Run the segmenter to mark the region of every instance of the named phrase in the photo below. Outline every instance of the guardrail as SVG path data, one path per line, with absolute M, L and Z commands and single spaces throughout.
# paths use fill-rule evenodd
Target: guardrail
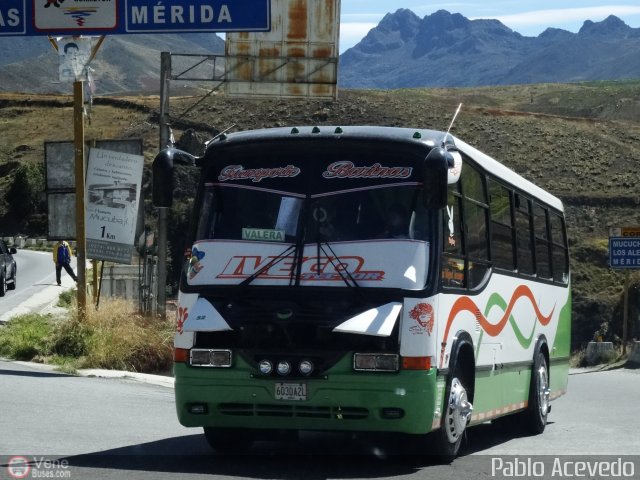
M 15 247 L 20 249 L 27 248 L 52 249 L 57 242 L 56 240 L 48 240 L 45 238 L 38 238 L 22 236 L 8 236 L 2 238 L 9 247 Z M 76 241 L 69 241 L 71 248 L 74 249 L 76 245 Z

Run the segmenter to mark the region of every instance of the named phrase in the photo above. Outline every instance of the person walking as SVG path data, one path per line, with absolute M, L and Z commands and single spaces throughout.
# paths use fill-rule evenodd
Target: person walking
M 61 284 L 61 271 L 63 267 L 72 278 L 77 283 L 77 278 L 73 270 L 70 265 L 71 257 L 71 250 L 69 244 L 64 240 L 59 240 L 53 248 L 53 260 L 56 267 L 56 280 L 59 287 Z

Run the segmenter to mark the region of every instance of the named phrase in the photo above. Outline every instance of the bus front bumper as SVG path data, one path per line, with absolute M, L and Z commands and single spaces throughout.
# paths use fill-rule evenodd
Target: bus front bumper
M 243 428 L 260 429 L 383 432 L 422 434 L 432 430 L 436 399 L 436 370 L 418 371 L 401 371 L 396 373 L 341 372 L 328 374 L 320 378 L 292 379 L 258 377 L 243 369 L 215 369 L 195 368 L 182 364 L 175 364 L 175 392 L 177 413 L 180 423 L 187 427 Z M 288 385 L 294 390 L 303 383 L 301 399 L 277 399 L 277 389 L 282 389 L 282 384 Z

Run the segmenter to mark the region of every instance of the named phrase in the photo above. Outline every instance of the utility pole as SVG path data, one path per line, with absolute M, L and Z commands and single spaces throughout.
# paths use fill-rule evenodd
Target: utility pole
M 87 291 L 86 272 L 86 249 L 85 214 L 85 174 L 84 159 L 85 155 L 84 134 L 84 90 L 82 81 L 74 81 L 74 141 L 75 163 L 76 203 L 76 238 L 77 260 L 77 293 L 78 315 L 80 321 L 85 320 L 86 310 Z
M 78 80 L 78 73 L 73 83 L 74 113 L 73 117 L 74 133 L 74 159 L 76 218 L 76 245 L 77 267 L 77 290 L 78 320 L 83 321 L 86 317 L 87 291 L 86 264 L 86 234 L 85 211 L 85 151 L 84 128 L 84 85 L 82 80 Z M 101 36 L 93 48 L 84 68 L 88 67 L 89 63 L 94 59 L 105 37 Z M 57 42 L 53 37 L 49 36 L 49 41 L 56 51 L 60 50 Z
M 168 212 L 166 207 L 158 207 L 158 264 L 157 301 L 157 311 L 161 318 L 165 319 L 166 313 L 166 291 L 167 269 L 167 220 Z M 170 145 L 170 129 L 168 121 L 169 101 L 169 88 L 171 73 L 171 52 L 161 52 L 160 105 L 159 131 L 160 129 L 159 150 L 161 151 Z
M 629 309 L 629 298 L 630 278 L 630 274 L 629 270 L 625 270 L 624 295 L 623 318 L 623 328 L 622 351 L 622 355 L 626 355 L 627 346 L 628 338 L 628 331 Z

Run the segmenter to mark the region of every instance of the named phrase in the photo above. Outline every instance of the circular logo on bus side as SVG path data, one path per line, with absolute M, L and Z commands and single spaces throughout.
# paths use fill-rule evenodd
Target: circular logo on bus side
M 13 456 L 8 462 L 7 466 L 7 470 L 9 474 L 12 478 L 20 479 L 24 479 L 29 475 L 31 468 L 28 459 L 22 456 Z

